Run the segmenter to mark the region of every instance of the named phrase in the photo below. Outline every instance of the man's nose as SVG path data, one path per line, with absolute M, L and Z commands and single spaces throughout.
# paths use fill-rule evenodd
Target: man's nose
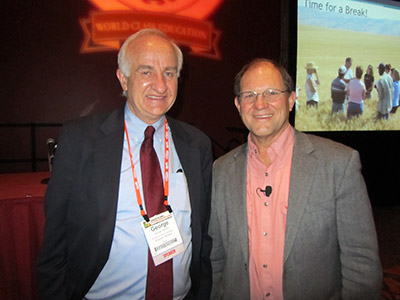
M 163 93 L 165 92 L 167 88 L 166 79 L 162 73 L 157 73 L 155 77 L 153 78 L 152 87 L 153 89 L 159 93 Z
M 255 104 L 254 104 L 257 109 L 261 109 L 269 106 L 269 102 L 268 102 L 267 98 L 264 97 L 262 93 L 258 93 L 256 97 L 256 99 Z

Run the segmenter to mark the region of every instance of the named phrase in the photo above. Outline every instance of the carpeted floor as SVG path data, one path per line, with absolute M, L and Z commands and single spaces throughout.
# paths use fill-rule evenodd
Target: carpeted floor
M 400 206 L 391 206 L 389 207 L 375 207 L 373 208 L 376 227 L 377 231 L 380 250 L 380 255 L 384 273 L 383 284 L 382 299 L 387 300 L 400 300 Z

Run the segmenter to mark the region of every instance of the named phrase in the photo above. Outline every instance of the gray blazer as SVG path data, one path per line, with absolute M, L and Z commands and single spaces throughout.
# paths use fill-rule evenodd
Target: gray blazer
M 345 146 L 329 140 L 295 131 L 295 139 L 291 175 L 284 251 L 283 288 L 284 299 L 319 299 L 378 299 L 381 287 L 382 273 L 378 252 L 377 239 L 367 191 L 361 172 L 361 167 L 358 152 Z M 213 240 L 211 259 L 213 270 L 213 280 L 212 299 L 250 299 L 250 290 L 248 266 L 249 260 L 249 245 L 246 205 L 246 168 L 248 147 L 245 143 L 217 160 L 214 164 L 213 176 L 212 209 L 209 232 Z

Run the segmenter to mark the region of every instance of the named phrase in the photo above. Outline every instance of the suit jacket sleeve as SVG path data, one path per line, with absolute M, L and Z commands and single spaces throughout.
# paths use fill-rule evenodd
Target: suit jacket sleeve
M 213 284 L 212 288 L 211 299 L 219 299 L 223 293 L 222 278 L 223 273 L 225 265 L 225 251 L 219 223 L 218 211 L 217 207 L 219 202 L 217 194 L 217 187 L 220 182 L 216 182 L 216 178 L 221 178 L 215 175 L 217 168 L 214 164 L 213 174 L 213 180 L 211 210 L 211 217 L 210 222 L 209 233 L 212 238 L 212 242 L 213 242 L 211 255 L 212 271 L 212 276 Z M 217 162 L 215 164 L 218 164 L 218 160 Z
M 367 191 L 361 172 L 361 166 L 358 153 L 353 151 L 346 167 L 342 181 L 338 184 L 337 195 L 337 225 L 342 277 L 342 295 L 343 299 L 379 299 L 381 289 L 382 275 L 382 271 L 378 253 L 378 246 L 376 232 Z
M 214 164 L 213 173 L 213 184 L 211 202 L 211 217 L 209 231 L 213 244 L 211 255 L 213 285 L 211 295 L 211 299 L 250 299 L 250 286 L 248 268 L 248 259 L 249 255 L 246 204 L 246 178 L 247 144 L 243 144 L 217 160 Z
M 210 214 L 211 185 L 212 179 L 212 155 L 211 146 L 209 143 L 202 158 L 202 171 L 204 178 L 206 188 L 207 210 L 207 216 L 205 220 L 205 226 L 203 231 L 202 242 L 202 250 L 200 254 L 201 258 L 201 265 L 200 288 L 196 299 L 201 300 L 210 298 L 210 294 L 212 285 L 212 272 L 211 268 L 210 255 L 212 244 L 211 238 L 208 234 L 208 230 Z
M 208 230 L 210 215 L 211 181 L 212 183 L 212 153 L 210 140 L 202 134 L 198 136 L 198 147 L 200 154 L 200 159 L 201 181 L 198 176 L 196 180 L 187 178 L 192 183 L 190 188 L 193 192 L 201 187 L 201 193 L 194 193 L 191 202 L 195 200 L 201 202 L 195 205 L 200 209 L 194 212 L 194 207 L 192 207 L 192 223 L 193 247 L 196 247 L 194 240 L 199 241 L 200 239 L 200 243 L 196 243 L 200 248 L 199 257 L 194 254 L 198 252 L 193 248 L 191 271 L 192 287 L 189 293 L 185 298 L 185 300 L 189 300 L 193 299 L 200 300 L 209 299 L 211 291 L 212 281 L 210 255 L 212 244 L 211 238 L 208 234 Z M 197 223 L 200 222 L 200 228 L 199 228 L 193 224 Z M 198 239 L 193 236 L 199 234 L 202 234 Z M 200 198 L 194 196 L 194 194 L 198 194 Z M 192 162 L 192 168 L 195 163 Z M 202 181 L 204 185 L 201 184 Z
M 208 227 L 210 215 L 210 206 L 212 173 L 212 162 L 213 160 L 210 139 L 202 132 L 190 125 L 168 117 L 168 121 L 173 137 L 175 146 L 177 151 L 187 179 L 192 210 L 192 256 L 192 260 L 190 270 L 192 285 L 190 292 L 185 299 L 209 299 L 212 284 L 210 256 L 211 248 L 211 239 L 208 234 Z
M 74 164 L 76 156 L 70 139 L 64 128 L 58 141 L 57 154 L 55 157 L 53 173 L 48 187 L 46 193 L 44 206 L 45 210 L 46 222 L 44 232 L 44 238 L 37 264 L 37 273 L 39 294 L 41 299 L 68 299 L 66 281 L 65 282 L 66 272 L 67 246 L 66 233 L 67 230 L 66 225 L 68 201 L 76 168 Z

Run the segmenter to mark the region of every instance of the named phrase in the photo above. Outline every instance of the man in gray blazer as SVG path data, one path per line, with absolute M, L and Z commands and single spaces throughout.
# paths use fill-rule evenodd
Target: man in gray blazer
M 43 243 L 37 267 L 39 293 L 42 300 L 103 299 L 111 300 L 140 299 L 149 299 L 148 294 L 155 294 L 152 299 L 208 299 L 211 291 L 211 266 L 209 258 L 212 243 L 207 233 L 211 191 L 212 152 L 209 137 L 192 126 L 165 116 L 176 99 L 179 72 L 182 66 L 182 54 L 179 48 L 159 30 L 147 29 L 139 32 L 127 39 L 119 51 L 117 76 L 127 99 L 126 105 L 108 114 L 85 117 L 66 124 L 59 138 L 53 173 L 46 193 L 45 204 L 46 221 Z M 157 273 L 165 263 L 170 267 L 160 280 L 148 280 L 151 259 L 144 231 L 149 227 L 141 213 L 148 212 L 141 175 L 150 169 L 142 160 L 141 145 L 148 127 L 154 131 L 153 147 L 160 164 L 160 185 L 168 183 L 169 190 L 165 192 L 168 201 L 165 205 L 163 192 L 158 199 L 168 221 L 160 224 L 165 227 L 175 219 L 178 230 L 169 229 L 167 242 L 178 240 L 178 231 L 182 240 L 179 247 L 162 254 L 181 253 L 169 260 L 154 267 Z M 162 241 L 160 248 L 170 245 Z M 154 176 L 149 184 L 154 187 Z M 168 211 L 172 207 L 173 219 Z M 162 288 L 168 283 L 168 289 Z
M 320 300 L 331 299 L 379 299 L 382 275 L 375 229 L 366 187 L 361 174 L 361 167 L 358 153 L 354 150 L 332 141 L 296 131 L 289 124 L 288 118 L 296 99 L 291 78 L 283 67 L 271 60 L 257 59 L 244 67 L 237 75 L 235 81 L 235 104 L 245 125 L 249 130 L 248 142 L 215 161 L 213 172 L 212 206 L 209 233 L 213 240 L 211 258 L 213 277 L 212 299 L 283 299 L 287 300 L 312 299 Z

